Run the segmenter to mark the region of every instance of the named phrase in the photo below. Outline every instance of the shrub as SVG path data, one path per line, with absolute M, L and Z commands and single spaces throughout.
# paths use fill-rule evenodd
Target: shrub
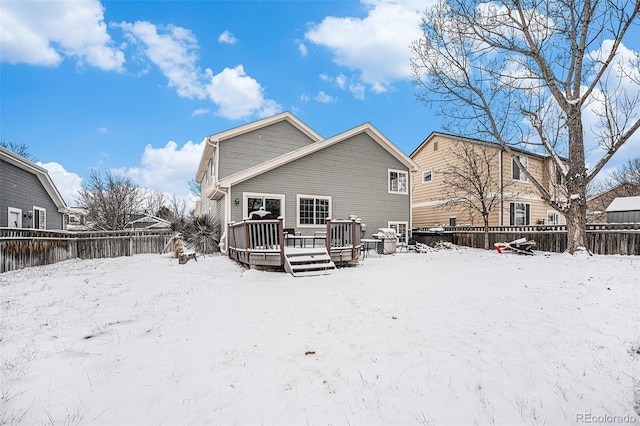
M 219 251 L 220 232 L 220 225 L 219 221 L 207 215 L 194 218 L 185 224 L 182 232 L 184 241 L 190 246 L 197 251 L 204 254 L 214 253 Z

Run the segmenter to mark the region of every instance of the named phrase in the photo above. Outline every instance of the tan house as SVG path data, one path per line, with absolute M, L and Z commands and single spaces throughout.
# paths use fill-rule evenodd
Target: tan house
M 465 206 L 465 200 L 473 199 L 476 204 L 480 192 L 493 203 L 489 215 L 489 226 L 557 225 L 566 223 L 564 216 L 542 199 L 534 185 L 507 152 L 498 144 L 438 132 L 434 132 L 419 145 L 409 157 L 421 167 L 412 181 L 412 224 L 413 228 L 457 225 L 484 226 L 481 213 Z M 551 159 L 547 156 L 518 149 L 512 149 L 519 154 L 521 165 L 553 195 L 560 198 L 562 192 L 561 177 Z M 480 181 L 477 170 L 486 170 L 486 178 L 481 188 L 474 184 L 472 189 L 462 190 L 454 183 L 458 181 L 468 184 L 475 178 Z M 475 162 L 483 163 L 478 166 Z

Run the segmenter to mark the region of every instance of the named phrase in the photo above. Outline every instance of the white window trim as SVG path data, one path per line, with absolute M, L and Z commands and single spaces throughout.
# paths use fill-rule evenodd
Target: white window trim
M 433 171 L 431 170 L 424 170 L 426 171 L 422 172 L 422 182 L 423 184 L 427 184 L 433 182 Z M 425 181 L 425 173 L 428 173 L 426 172 L 430 173 L 430 179 L 429 181 Z
M 387 187 L 388 193 L 393 194 L 408 194 L 409 182 L 409 172 L 404 170 L 388 169 L 387 178 Z M 406 190 L 404 191 L 392 191 L 390 188 L 391 178 L 390 174 L 393 172 L 400 174 L 404 174 L 406 177 Z
M 16 229 L 18 228 L 22 228 L 22 210 L 17 208 L 9 207 L 8 206 L 7 217 L 7 227 Z M 9 223 L 9 219 L 11 215 L 11 213 L 17 213 L 18 217 L 18 220 L 17 227 L 13 224 Z
M 554 210 L 547 210 L 547 225 L 559 225 L 560 223 L 560 214 L 558 211 Z M 549 223 L 549 215 L 552 214 L 557 218 L 556 223 Z
M 33 215 L 31 220 L 32 222 L 32 228 L 37 229 L 46 229 L 46 209 L 37 206 L 33 206 L 32 215 Z M 35 223 L 36 214 L 36 210 L 40 211 L 41 213 L 44 217 L 44 227 L 42 228 L 39 227 L 39 223 L 37 227 Z
M 326 222 L 320 225 L 300 224 L 300 198 L 319 199 L 324 199 L 329 201 L 328 216 L 329 218 L 332 217 L 332 197 L 330 196 L 313 195 L 305 194 L 297 194 L 296 199 L 296 226 L 299 228 L 326 228 Z
M 261 197 L 264 198 L 281 199 L 281 211 L 280 215 L 285 218 L 285 194 L 261 193 L 247 192 L 243 192 L 243 207 L 242 205 L 243 213 L 243 218 L 249 218 L 248 205 L 248 198 L 257 198 Z
M 510 219 L 510 226 L 531 226 L 531 203 L 529 203 L 518 201 L 514 201 L 509 203 L 509 219 L 511 216 L 511 205 L 514 204 L 522 204 L 526 206 L 529 205 L 529 223 L 525 223 L 524 225 L 518 225 L 512 224 Z M 525 222 L 526 220 L 526 207 L 525 208 Z M 514 220 L 515 218 L 515 213 L 514 215 Z
M 526 174 L 522 172 L 523 171 L 519 169 L 519 178 L 513 178 L 513 174 L 517 165 L 515 162 L 515 158 L 512 158 L 511 165 L 512 163 L 512 180 L 518 181 L 521 182 L 528 182 L 528 178 Z M 528 170 L 528 158 L 523 156 L 516 156 L 520 161 L 523 165 L 526 170 Z
M 405 225 L 405 236 L 404 234 L 405 239 L 405 243 L 407 243 L 409 239 L 409 222 L 407 221 L 388 221 L 388 225 L 387 227 L 391 229 L 392 225 L 396 225 L 396 229 L 399 228 L 397 225 Z M 399 238 L 399 236 L 401 234 L 397 234 Z

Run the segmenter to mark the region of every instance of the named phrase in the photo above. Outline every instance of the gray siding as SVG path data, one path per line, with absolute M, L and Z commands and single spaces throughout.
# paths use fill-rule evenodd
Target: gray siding
M 241 220 L 243 215 L 243 192 L 285 194 L 285 228 L 297 228 L 297 194 L 301 194 L 332 197 L 332 215 L 334 219 L 348 219 L 350 215 L 357 215 L 367 227 L 366 235 L 371 236 L 379 227 L 388 227 L 388 221 L 400 221 L 409 222 L 410 214 L 410 199 L 408 194 L 388 194 L 388 169 L 407 170 L 405 166 L 364 133 L 349 139 L 241 183 L 232 188 L 231 199 L 241 199 L 240 205 L 231 204 L 231 220 L 236 221 Z M 302 234 L 313 234 L 313 228 L 300 228 Z
M 0 160 L 0 227 L 8 227 L 8 207 L 20 209 L 25 213 L 37 206 L 46 210 L 46 229 L 63 229 L 63 214 L 58 212 L 55 204 L 45 189 L 36 175 L 7 162 Z M 23 217 L 22 222 L 23 228 L 29 228 L 33 227 L 32 219 Z
M 219 180 L 231 175 L 262 163 L 313 143 L 311 139 L 287 121 L 283 121 L 221 142 L 218 175 Z
M 607 223 L 640 223 L 640 211 L 626 211 L 622 212 L 606 212 L 607 219 Z

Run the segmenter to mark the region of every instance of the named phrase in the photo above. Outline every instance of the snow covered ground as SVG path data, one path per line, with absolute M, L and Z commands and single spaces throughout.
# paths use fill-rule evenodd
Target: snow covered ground
M 521 424 L 640 423 L 640 258 L 617 256 L 576 256 L 538 253 L 529 257 L 470 249 L 367 257 L 360 266 L 341 269 L 326 277 L 296 278 L 284 273 L 245 270 L 223 256 L 209 256 L 181 265 L 167 254 L 95 260 L 77 260 L 1 274 L 0 377 L 2 381 L 0 423 L 43 424 L 166 425 L 181 424 L 268 425 Z

